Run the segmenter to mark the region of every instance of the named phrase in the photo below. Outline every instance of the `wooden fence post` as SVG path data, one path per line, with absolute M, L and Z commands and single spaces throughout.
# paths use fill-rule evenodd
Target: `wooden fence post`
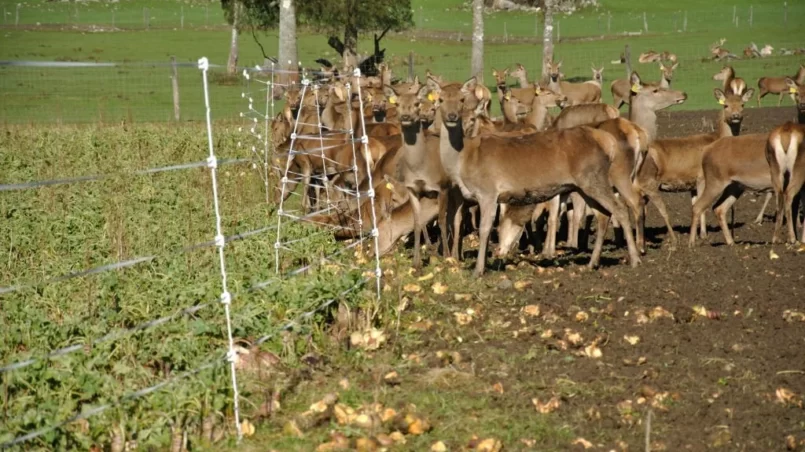
M 737 7 L 738 6 L 734 5 L 733 8 L 732 22 L 735 23 L 736 23 L 736 19 Z
M 630 47 L 628 43 L 625 47 L 624 57 L 625 61 L 626 71 L 627 75 L 627 79 L 629 79 L 631 75 L 632 70 L 631 66 L 630 51 Z
M 751 28 L 753 25 L 753 7 L 754 6 L 750 5 L 749 18 L 749 27 Z
M 611 34 L 611 22 L 612 16 L 610 11 L 608 14 L 607 31 L 608 34 Z
M 184 9 L 182 4 L 181 9 L 180 26 L 183 31 L 184 28 Z
M 180 119 L 180 102 L 178 80 L 178 69 L 175 56 L 171 56 L 170 58 L 172 69 L 172 74 L 171 78 L 173 99 L 174 115 L 174 119 L 178 122 Z
M 643 15 L 643 24 L 644 30 L 647 34 L 648 32 L 648 25 L 646 12 L 644 10 Z
M 504 21 L 504 43 L 507 43 L 508 41 L 507 24 L 508 23 Z
M 408 80 L 412 83 L 415 77 L 414 70 L 414 55 L 413 51 L 409 51 L 408 60 Z
M 115 19 L 116 11 L 114 8 L 112 11 L 112 28 L 115 28 Z
M 21 6 L 22 5 L 18 3 L 16 6 L 15 22 L 15 26 L 18 26 L 19 24 L 19 11 Z
M 787 2 L 788 1 L 784 2 L 784 25 L 787 26 Z
M 683 25 L 683 32 L 686 32 L 687 30 L 687 12 L 686 10 L 684 14 Z

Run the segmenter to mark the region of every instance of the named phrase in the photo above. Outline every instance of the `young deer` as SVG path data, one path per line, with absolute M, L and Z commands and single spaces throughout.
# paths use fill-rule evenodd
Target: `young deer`
M 495 135 L 477 135 L 477 117 L 482 112 L 482 105 L 470 112 L 463 108 L 464 101 L 459 89 L 440 93 L 439 114 L 442 118 L 442 131 L 440 137 L 440 152 L 443 165 L 465 198 L 477 201 L 481 210 L 480 247 L 474 274 L 479 276 L 484 272 L 488 239 L 496 214 L 498 203 L 525 205 L 548 201 L 555 196 L 578 189 L 592 203 L 604 212 L 611 213 L 625 227 L 631 265 L 635 266 L 640 262 L 629 226 L 629 219 L 625 209 L 616 202 L 612 193 L 608 175 L 610 155 L 618 145 L 612 136 L 604 132 L 584 127 L 560 131 L 551 131 L 530 135 L 511 137 Z M 598 265 L 603 241 L 603 233 L 599 233 L 590 263 L 592 267 Z M 476 83 L 474 78 L 464 83 L 470 87 Z
M 630 100 L 631 84 L 628 78 L 614 80 L 610 87 L 613 100 L 613 104 L 616 108 L 620 109 L 622 105 L 629 104 Z M 666 89 L 670 88 L 675 69 L 678 67 L 678 62 L 666 67 L 661 61 L 660 63 L 661 78 L 659 82 L 647 82 L 643 85 L 649 88 L 659 87 Z
M 772 238 L 772 243 L 777 243 L 784 216 L 787 223 L 788 243 L 796 242 L 795 219 L 792 212 L 795 198 L 800 192 L 805 182 L 805 125 L 788 122 L 776 128 L 770 134 L 766 146 L 766 159 L 769 164 L 771 172 L 771 181 L 777 200 L 777 217 Z M 805 223 L 803 223 L 801 241 L 805 244 Z
M 599 102 L 601 98 L 601 86 L 594 81 L 590 82 L 574 83 L 566 82 L 561 80 L 560 69 L 563 61 L 549 63 L 549 81 L 548 88 L 554 92 L 563 94 L 567 97 L 570 104 L 573 105 Z
M 786 79 L 790 78 L 800 84 L 805 83 L 805 64 L 801 64 L 796 75 L 792 77 L 762 77 L 758 79 L 758 89 L 757 103 L 759 107 L 761 104 L 761 99 L 768 94 L 779 94 L 778 103 L 780 107 L 784 94 L 789 91 Z
M 517 80 L 520 88 L 534 88 L 534 84 L 528 81 L 527 71 L 523 65 L 519 63 L 516 63 L 516 68 L 511 72 L 510 76 Z
M 635 183 L 640 194 L 653 202 L 665 222 L 671 243 L 676 245 L 677 241 L 665 206 L 659 191 L 674 192 L 694 192 L 702 163 L 702 149 L 722 137 L 737 136 L 740 132 L 743 116 L 744 103 L 749 100 L 754 93 L 752 89 L 747 90 L 741 97 L 733 94 L 726 95 L 719 89 L 714 89 L 714 96 L 723 107 L 718 120 L 718 130 L 713 133 L 706 133 L 684 137 L 654 140 L 650 146 L 647 157 L 638 171 Z M 641 205 L 638 227 L 644 223 L 645 208 Z M 652 136 L 656 136 L 656 125 L 653 131 L 647 128 Z
M 725 94 L 731 94 L 742 95 L 747 86 L 744 80 L 735 76 L 735 70 L 729 65 L 725 65 L 719 72 L 713 75 L 712 79 L 714 80 L 723 82 L 722 89 Z

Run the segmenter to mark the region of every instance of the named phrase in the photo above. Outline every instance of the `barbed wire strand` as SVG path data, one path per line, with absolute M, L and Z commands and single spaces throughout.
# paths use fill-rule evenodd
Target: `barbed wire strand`
M 206 167 L 207 161 L 200 161 L 146 169 L 136 171 L 129 173 L 113 173 L 97 175 L 80 176 L 78 177 L 46 180 L 7 184 L 0 184 L 0 191 L 14 191 L 58 185 L 77 183 L 83 182 L 96 181 L 118 176 L 133 175 L 146 175 L 179 170 Z M 249 159 L 241 158 L 239 159 L 229 159 L 219 161 L 219 165 L 231 164 L 249 162 Z
M 231 296 L 228 290 L 224 251 L 225 241 L 222 230 L 217 181 L 217 161 L 214 151 L 208 81 L 208 75 L 209 63 L 207 57 L 201 57 L 198 66 L 202 73 L 202 80 L 204 96 L 209 154 L 208 162 L 210 170 L 213 194 L 213 204 L 216 221 L 216 234 L 215 239 L 218 250 L 222 289 L 221 300 L 225 312 L 229 348 L 226 359 L 230 362 L 230 368 L 233 392 L 233 405 L 234 419 L 236 426 L 238 443 L 242 438 L 242 429 L 240 424 L 239 399 L 236 370 L 236 361 L 237 357 L 234 345 L 230 310 Z

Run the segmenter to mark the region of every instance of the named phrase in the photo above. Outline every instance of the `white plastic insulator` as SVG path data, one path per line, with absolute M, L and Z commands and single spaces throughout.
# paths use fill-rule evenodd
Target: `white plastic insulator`
M 363 135 L 361 138 L 361 143 L 364 144 L 368 144 L 369 138 L 367 135 Z
M 231 349 L 229 351 L 228 349 L 226 356 L 226 360 L 231 363 L 237 363 L 238 359 L 238 355 L 236 351 L 237 350 Z
M 206 159 L 207 167 L 212 169 L 216 169 L 218 165 L 217 159 L 215 156 L 211 156 Z
M 353 76 L 358 77 L 362 76 L 361 75 L 361 73 L 360 68 L 355 68 L 353 72 Z
M 287 176 L 283 176 L 281 180 L 281 181 L 283 184 L 287 184 L 288 183 L 288 179 Z M 279 211 L 281 212 L 277 212 L 281 214 L 283 212 Z
M 290 138 L 292 139 L 290 140 L 295 140 L 297 139 L 297 135 L 294 131 L 294 133 L 292 133 Z
M 207 71 L 209 68 L 209 62 L 207 58 L 203 57 L 198 60 L 198 67 L 200 70 Z
M 310 80 L 305 78 L 305 79 L 302 80 L 301 84 L 304 86 L 309 86 L 310 84 Z
M 370 198 L 374 198 L 375 194 L 375 192 L 373 188 L 370 188 L 367 192 L 367 196 Z
M 241 95 L 242 98 L 245 98 L 246 96 L 245 92 L 242 92 Z
M 375 271 L 375 275 L 378 279 L 379 278 L 382 276 L 382 272 L 380 268 L 378 267 L 376 267 Z
M 227 291 L 221 294 L 220 298 L 220 302 L 223 304 L 227 305 L 231 304 L 231 294 Z
M 274 244 L 274 248 L 277 249 L 279 249 L 281 247 L 280 242 L 275 242 Z
M 379 236 L 379 232 L 378 228 L 373 228 L 371 231 L 372 238 L 373 237 L 377 237 Z

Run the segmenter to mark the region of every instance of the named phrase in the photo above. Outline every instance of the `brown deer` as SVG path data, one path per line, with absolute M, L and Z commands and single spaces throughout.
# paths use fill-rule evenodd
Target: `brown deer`
M 797 107 L 798 119 L 798 124 L 805 124 L 805 80 L 798 81 L 787 77 L 786 82 L 789 91 L 794 98 Z
M 805 64 L 801 64 L 796 75 L 792 77 L 762 77 L 758 79 L 758 89 L 757 103 L 759 107 L 761 104 L 761 99 L 768 94 L 779 94 L 778 103 L 780 107 L 784 94 L 790 91 L 786 82 L 786 78 L 790 78 L 800 84 L 805 83 Z
M 751 134 L 743 136 L 729 136 L 723 137 L 704 147 L 701 153 L 701 163 L 697 180 L 697 193 L 698 197 L 693 206 L 689 246 L 695 245 L 697 228 L 706 208 L 717 204 L 714 210 L 727 245 L 734 245 L 734 240 L 727 223 L 727 212 L 744 191 L 764 192 L 772 189 L 771 173 L 766 158 L 766 146 L 769 134 Z M 706 231 L 702 230 L 702 236 L 706 236 Z
M 510 76 L 516 79 L 520 88 L 533 88 L 534 84 L 528 81 L 527 71 L 523 65 L 519 63 L 515 63 L 516 68 L 510 73 Z
M 726 49 L 722 47 L 727 40 L 723 38 L 718 41 L 720 42 L 714 44 L 710 46 L 711 59 L 715 61 L 720 61 L 726 59 L 735 59 L 738 57 Z
M 743 116 L 744 105 L 755 92 L 750 88 L 741 96 L 733 94 L 726 95 L 719 89 L 714 89 L 714 95 L 719 104 L 724 106 L 718 120 L 718 130 L 713 133 L 706 133 L 684 137 L 654 140 L 650 146 L 647 157 L 638 171 L 635 184 L 640 194 L 653 202 L 665 222 L 671 243 L 676 244 L 676 236 L 672 228 L 665 205 L 660 195 L 660 191 L 673 192 L 694 192 L 702 161 L 702 149 L 722 137 L 737 136 L 740 132 Z M 645 208 L 641 205 L 638 221 L 638 228 L 644 228 Z M 656 131 L 644 126 L 652 136 L 656 137 Z
M 625 225 L 630 261 L 633 266 L 639 265 L 639 259 L 629 227 L 629 219 L 624 208 L 615 201 L 608 178 L 609 157 L 617 145 L 613 137 L 605 132 L 583 127 L 561 131 L 552 131 L 514 137 L 477 134 L 477 117 L 483 110 L 482 104 L 472 112 L 463 108 L 464 101 L 460 90 L 441 91 L 439 113 L 442 118 L 442 131 L 440 135 L 440 152 L 443 166 L 460 189 L 464 197 L 478 201 L 481 213 L 479 254 L 474 273 L 479 276 L 484 272 L 489 235 L 496 215 L 498 203 L 517 205 L 545 202 L 560 194 L 578 190 L 601 210 L 614 216 Z M 603 236 L 599 232 L 590 265 L 597 266 L 600 258 Z M 473 77 L 463 85 L 468 88 L 476 83 Z
M 393 209 L 390 215 L 386 218 L 382 218 L 378 220 L 378 245 L 377 252 L 381 255 L 388 253 L 399 239 L 411 233 L 415 228 L 413 209 L 411 202 L 406 202 Z M 420 211 L 419 215 L 420 219 L 418 226 L 422 230 L 439 214 L 439 203 L 436 199 L 426 198 L 422 198 L 420 202 Z
M 586 103 L 595 103 L 600 101 L 601 95 L 601 88 L 600 84 L 594 81 L 590 81 L 579 83 L 574 83 L 566 82 L 561 80 L 560 69 L 563 61 L 555 62 L 549 62 L 549 81 L 548 88 L 556 93 L 560 93 L 566 96 L 570 105 L 574 105 Z
M 420 239 L 422 234 L 420 216 L 420 200 L 424 197 L 438 198 L 447 195 L 442 192 L 442 187 L 449 185 L 449 178 L 442 167 L 438 152 L 439 138 L 428 134 L 422 124 L 419 111 L 422 99 L 426 98 L 430 88 L 426 86 L 421 88 L 418 94 L 398 94 L 392 87 L 388 86 L 384 90 L 388 98 L 396 97 L 397 101 L 402 132 L 401 137 L 402 145 L 400 149 L 401 154 L 398 166 L 399 175 L 404 185 L 410 193 L 410 201 L 414 217 L 414 239 L 413 266 L 417 269 L 421 267 Z M 440 228 L 443 250 L 447 251 L 447 229 L 445 224 L 440 223 Z
M 729 65 L 725 65 L 719 72 L 713 75 L 712 79 L 714 80 L 723 82 L 722 89 L 725 94 L 731 94 L 742 95 L 747 86 L 744 80 L 741 78 L 736 77 L 735 70 Z
M 628 78 L 614 80 L 610 87 L 613 99 L 613 103 L 618 110 L 623 104 L 628 104 L 631 94 L 631 84 Z M 667 89 L 670 88 L 675 69 L 678 67 L 678 62 L 666 67 L 661 61 L 660 66 L 661 78 L 659 82 L 645 82 L 644 86 L 649 88 L 658 87 Z
M 772 184 L 777 200 L 777 217 L 772 238 L 772 243 L 777 243 L 783 219 L 787 222 L 788 242 L 793 244 L 796 240 L 795 224 L 796 219 L 793 215 L 793 205 L 795 198 L 805 183 L 805 125 L 789 122 L 776 128 L 770 134 L 766 146 L 766 159 L 770 167 Z M 805 244 L 805 223 L 803 223 L 801 241 Z
M 641 63 L 652 63 L 657 62 L 670 61 L 673 63 L 677 63 L 677 56 L 669 51 L 658 52 L 651 50 L 641 53 L 637 60 Z

